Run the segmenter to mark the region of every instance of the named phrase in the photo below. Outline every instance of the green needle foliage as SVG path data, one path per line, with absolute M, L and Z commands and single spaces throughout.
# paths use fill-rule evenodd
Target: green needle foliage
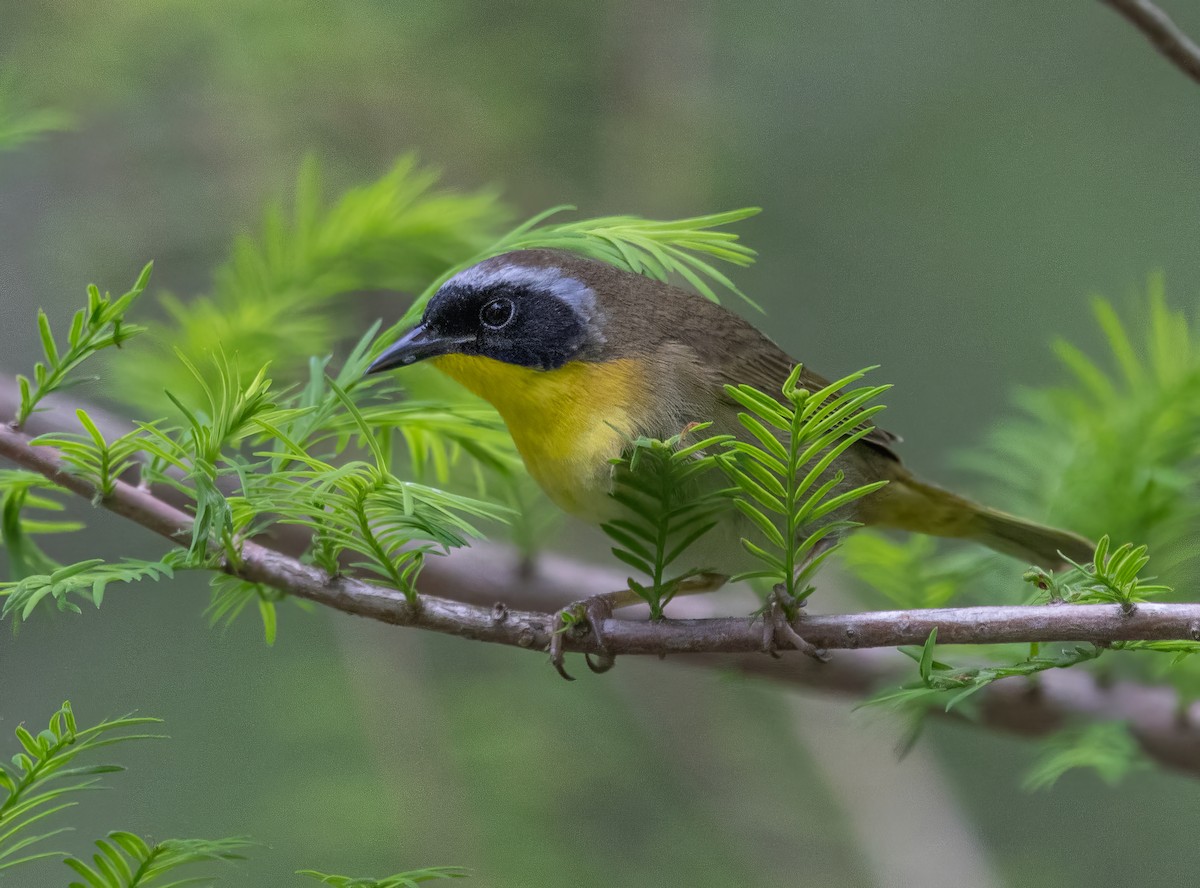
M 885 485 L 882 481 L 838 491 L 846 478 L 841 470 L 830 472 L 833 462 L 872 430 L 867 421 L 884 407 L 878 404 L 866 406 L 890 386 L 866 386 L 844 391 L 845 386 L 862 378 L 867 371 L 852 374 L 814 393 L 799 385 L 802 366 L 796 366 L 782 387 L 783 403 L 747 385 L 726 386 L 726 392 L 746 410 L 737 417 L 754 441 L 734 441 L 728 445 L 738 459 L 728 465 L 730 474 L 740 491 L 733 504 L 758 531 L 766 545 L 743 539 L 745 550 L 762 565 L 732 579 L 765 579 L 785 594 L 787 607 L 801 603 L 812 591 L 807 582 L 834 549 L 836 534 L 857 524 L 837 516 L 839 510 Z
M 749 301 L 733 282 L 707 259 L 715 259 L 741 267 L 749 266 L 757 257 L 755 251 L 740 243 L 736 233 L 716 229 L 739 222 L 758 214 L 761 208 L 751 207 L 673 221 L 648 220 L 628 215 L 605 217 L 573 223 L 537 224 L 515 233 L 503 249 L 552 248 L 577 252 L 662 281 L 677 274 L 708 299 L 718 301 L 711 282 Z M 560 211 L 574 209 L 564 206 L 542 214 L 537 223 Z
M 340 572 L 343 554 L 360 557 L 347 566 L 373 575 L 379 581 L 405 593 L 410 600 L 416 601 L 415 576 L 427 554 L 467 544 L 467 538 L 479 533 L 462 515 L 498 520 L 503 518 L 501 508 L 399 479 L 369 463 L 356 461 L 338 467 L 309 458 L 306 469 L 290 473 L 291 482 L 308 481 L 304 488 L 282 491 L 254 490 L 249 501 L 256 513 L 273 512 L 279 523 L 301 526 L 312 532 L 312 562 L 334 575 Z
M 288 403 L 298 411 L 273 431 L 271 470 L 280 471 L 292 464 L 294 451 L 342 453 L 352 444 L 365 448 L 371 440 L 377 441 L 381 452 L 399 466 L 397 447 L 407 452 L 409 473 L 415 478 L 431 477 L 444 485 L 466 456 L 474 467 L 506 478 L 517 469 L 518 462 L 513 444 L 495 411 L 472 404 L 407 397 L 390 376 L 364 376 L 371 361 L 370 347 L 379 329 L 378 322 L 362 336 L 335 376 L 328 373 L 329 359 L 309 359 L 307 382 Z
M 713 436 L 687 444 L 688 436 L 705 431 L 711 424 L 701 422 L 666 440 L 640 438 L 632 442 L 625 455 L 614 461 L 612 497 L 625 509 L 626 516 L 605 522 L 601 528 L 617 545 L 611 550 L 618 559 L 651 578 L 648 586 L 629 577 L 629 588 L 650 605 L 652 619 L 662 619 L 664 608 L 686 580 L 711 572 L 711 568 L 692 566 L 668 574 L 668 570 L 690 547 L 717 525 L 720 515 L 729 509 L 729 490 L 707 483 L 719 476 L 718 463 L 722 457 L 721 448 L 730 440 L 728 436 Z
M 18 616 L 25 621 L 41 602 L 48 597 L 53 600 L 59 611 L 82 612 L 73 597 L 82 597 L 97 608 L 101 606 L 106 588 L 111 582 L 130 583 L 146 579 L 157 580 L 174 577 L 174 568 L 183 560 L 177 553 L 169 553 L 160 561 L 152 562 L 129 559 L 110 564 L 100 559 L 92 559 L 59 568 L 48 574 L 35 574 L 23 577 L 20 581 L 0 583 L 0 597 L 4 603 L 0 607 L 0 617 Z
M 202 409 L 191 409 L 170 392 L 166 393 L 184 416 L 185 426 L 177 431 L 159 429 L 155 424 L 142 424 L 142 446 L 185 475 L 184 479 L 191 482 L 195 503 L 195 517 L 188 559 L 194 564 L 201 563 L 207 555 L 210 542 L 218 541 L 228 554 L 235 550 L 233 512 L 218 482 L 223 468 L 244 477 L 244 465 L 235 457 L 225 458 L 226 451 L 252 436 L 294 418 L 301 410 L 276 406 L 265 365 L 243 386 L 237 367 L 222 356 L 213 359 L 217 371 L 214 385 L 210 385 L 202 374 L 180 353 L 180 358 L 192 373 L 206 401 Z
M 1190 588 L 1200 576 L 1200 451 L 1200 339 L 1189 316 L 1168 306 L 1160 278 L 1152 278 L 1143 304 L 1131 308 L 1123 320 L 1111 303 L 1096 299 L 1093 310 L 1106 339 L 1108 354 L 1094 360 L 1073 344 L 1060 339 L 1053 346 L 1067 377 L 1062 384 L 1017 392 L 1018 415 L 999 424 L 987 437 L 983 445 L 959 457 L 961 464 L 985 480 L 984 500 L 1017 514 L 1037 518 L 1099 538 L 1106 534 L 1117 540 L 1137 540 L 1153 552 L 1158 573 L 1172 588 Z M 1021 586 L 982 561 L 991 556 L 962 554 L 958 589 L 988 603 L 1020 600 Z M 893 572 L 919 572 L 926 552 L 864 531 L 847 542 L 851 564 L 870 564 L 885 556 Z M 857 562 L 852 553 L 861 545 L 869 548 Z
M 1000 566 L 999 559 L 980 555 L 974 551 L 941 552 L 934 538 L 915 534 L 899 540 L 868 532 L 859 532 L 847 540 L 841 552 L 841 560 L 850 572 L 865 582 L 871 592 L 890 606 L 902 608 L 935 608 L 945 606 L 963 590 Z
M 278 625 L 277 604 L 289 597 L 285 593 L 258 583 L 253 583 L 223 574 L 215 574 L 211 581 L 212 599 L 205 613 L 211 626 L 227 627 L 252 603 L 257 606 L 262 624 L 265 643 L 270 646 L 276 642 Z M 292 599 L 297 606 L 306 609 L 310 607 L 310 602 Z
M 195 376 L 173 358 L 176 350 L 208 376 L 210 355 L 219 351 L 238 356 L 240 370 L 249 376 L 268 363 L 287 376 L 302 371 L 310 356 L 327 354 L 356 324 L 367 325 L 363 316 L 347 309 L 345 297 L 380 290 L 418 293 L 436 275 L 482 250 L 501 233 L 511 214 L 490 190 L 462 194 L 437 187 L 438 172 L 420 166 L 412 155 L 400 158 L 389 172 L 373 183 L 349 190 L 327 207 L 318 163 L 310 158 L 300 169 L 290 209 L 277 202 L 267 210 L 258 237 L 242 236 L 235 242 L 230 260 L 216 272 L 211 293 L 184 301 L 162 297 L 172 323 L 159 326 L 138 353 L 156 368 L 151 374 L 137 361 L 112 363 L 117 393 L 130 406 L 164 408 L 163 388 L 190 402 L 198 396 Z
M 1084 728 L 1062 731 L 1045 741 L 1038 761 L 1028 771 L 1022 785 L 1028 791 L 1048 789 L 1055 785 L 1061 776 L 1070 770 L 1081 768 L 1092 769 L 1108 786 L 1115 786 L 1132 771 L 1146 769 L 1149 765 L 1140 755 L 1138 745 L 1123 725 L 1118 723 L 1097 723 Z
M 1117 603 L 1128 613 L 1139 602 L 1171 592 L 1171 587 L 1152 583 L 1139 575 L 1150 561 L 1146 546 L 1134 546 L 1128 542 L 1110 551 L 1111 543 L 1107 534 L 1098 542 L 1092 563 L 1085 565 L 1075 564 L 1075 570 L 1058 577 L 1036 566 L 1027 571 L 1024 578 L 1046 594 L 1050 602 L 1091 603 Z
M 65 432 L 45 434 L 34 439 L 32 443 L 55 448 L 74 474 L 81 476 L 96 488 L 98 500 L 111 495 L 118 481 L 122 479 L 141 463 L 140 455 L 144 448 L 142 440 L 145 427 L 133 430 L 108 442 L 101 431 L 84 409 L 76 409 L 76 415 L 85 430 L 85 435 Z
M 867 371 L 853 374 L 815 393 L 798 385 L 802 368 L 797 365 L 782 388 L 783 402 L 748 385 L 726 386 L 726 391 L 745 409 L 738 417 L 751 440 L 721 434 L 688 444 L 687 435 L 706 430 L 711 423 L 696 424 L 667 440 L 637 439 L 615 463 L 612 497 L 623 507 L 623 515 L 601 526 L 614 543 L 613 555 L 649 578 L 649 586 L 629 577 L 629 588 L 650 605 L 652 618 L 662 618 L 663 608 L 688 580 L 714 572 L 711 567 L 688 563 L 668 573 L 681 556 L 704 551 L 698 544 L 732 508 L 745 518 L 764 544 L 743 537 L 739 543 L 760 566 L 731 579 L 765 579 L 786 595 L 785 605 L 793 609 L 813 591 L 808 581 L 836 547 L 836 535 L 857 523 L 838 517 L 838 511 L 883 486 L 883 481 L 843 490 L 845 474 L 831 468 L 836 459 L 872 430 L 867 421 L 883 406 L 868 404 L 889 386 L 867 386 L 845 391 L 846 386 L 864 376 Z M 732 481 L 732 486 L 715 481 L 714 475 Z
M 900 648 L 917 663 L 918 678 L 895 689 L 884 690 L 870 699 L 866 705 L 884 705 L 903 710 L 913 718 L 913 739 L 919 730 L 924 715 L 932 706 L 941 706 L 947 712 L 993 682 L 1004 678 L 1033 676 L 1045 670 L 1077 666 L 1098 659 L 1105 649 L 1096 645 L 1075 646 L 1050 656 L 1042 654 L 1040 645 L 1031 645 L 1028 656 L 1016 661 L 968 667 L 955 667 L 933 658 L 937 634 L 935 628 L 922 648 Z M 1145 546 L 1122 545 L 1113 550 L 1107 535 L 1099 541 L 1092 563 L 1058 574 L 1033 566 L 1023 577 L 1039 591 L 1034 600 L 1053 602 L 1118 604 L 1127 612 L 1149 597 L 1170 592 L 1169 587 L 1153 584 L 1138 575 L 1149 562 Z M 1025 786 L 1039 789 L 1051 785 L 1060 773 L 1070 767 L 1089 765 L 1114 778 L 1133 768 L 1141 753 L 1122 725 L 1116 725 L 1103 735 L 1068 729 L 1050 747 L 1049 757 L 1032 770 Z M 1200 650 L 1196 642 L 1113 642 L 1108 646 L 1115 650 L 1138 650 L 1172 654 L 1171 666 L 1177 666 Z M 1113 731 L 1126 735 L 1125 741 L 1114 741 Z M 1125 760 L 1119 765 L 1114 761 L 1122 754 Z M 1094 742 L 1103 737 L 1103 746 Z
M 136 360 L 113 362 L 117 393 L 140 405 L 161 404 L 170 417 L 146 419 L 134 431 L 114 437 L 81 411 L 81 433 L 58 433 L 38 440 L 61 450 L 69 469 L 89 481 L 104 498 L 136 470 L 140 484 L 168 486 L 186 499 L 195 522 L 185 558 L 55 566 L 30 541 L 29 493 L 14 489 L 8 495 L 5 539 L 11 541 L 18 581 L 0 590 L 9 599 L 4 612 L 27 619 L 45 599 L 73 611 L 79 598 L 99 602 L 109 581 L 167 574 L 165 568 L 214 566 L 217 553 L 236 564 L 242 541 L 282 524 L 301 528 L 310 540 L 304 557 L 332 574 L 353 569 L 415 597 L 415 578 L 426 557 L 466 543 L 476 532 L 475 521 L 505 521 L 507 510 L 494 499 L 511 501 L 523 487 L 515 451 L 493 410 L 437 390 L 423 391 L 416 373 L 404 397 L 391 377 L 363 377 L 379 327 L 363 337 L 338 369 L 311 354 L 332 344 L 350 315 L 337 297 L 367 288 L 423 289 L 468 263 L 502 250 L 541 246 L 570 249 L 658 277 L 681 276 L 712 297 L 712 285 L 734 288 L 713 261 L 747 265 L 755 255 L 732 233 L 719 229 L 754 213 L 750 210 L 669 222 L 613 217 L 567 223 L 546 223 L 546 213 L 504 235 L 500 227 L 508 215 L 490 192 L 465 195 L 435 189 L 437 177 L 406 157 L 380 181 L 348 193 L 326 209 L 315 163 L 304 165 L 291 214 L 272 208 L 259 239 L 241 238 L 212 295 L 183 305 L 167 301 L 174 322 L 163 329 L 175 348 L 139 351 Z M 123 318 L 146 284 L 148 268 L 130 293 L 114 301 L 91 289 L 88 309 L 76 317 L 68 349 L 60 355 L 45 317 L 39 323 L 47 355 L 28 388 L 22 418 L 92 353 L 140 331 Z M 268 639 L 275 638 L 278 593 L 223 578 L 215 583 L 209 618 L 223 624 L 255 603 Z M 296 386 L 277 388 L 267 376 L 267 360 Z M 471 478 L 476 497 L 449 491 Z
M 312 560 L 334 576 L 340 572 L 342 554 L 352 553 L 363 558 L 349 566 L 369 572 L 415 601 L 415 576 L 428 552 L 466 545 L 467 537 L 479 534 L 462 515 L 499 520 L 504 516 L 500 507 L 398 478 L 387 469 L 388 459 L 383 444 L 348 393 L 332 380 L 327 380 L 333 396 L 339 400 L 359 431 L 359 438 L 370 450 L 374 463 L 357 460 L 335 466 L 312 455 L 280 429 L 267 426 L 287 448 L 286 457 L 296 467 L 288 472 L 281 486 L 276 478 L 247 476 L 245 504 L 255 518 L 270 513 L 281 523 L 298 525 L 312 532 Z M 257 456 L 272 457 L 277 453 L 261 453 Z
M 1166 582 L 1180 588 L 1200 578 L 1200 437 L 1200 339 L 1193 319 L 1168 305 L 1160 276 L 1150 280 L 1146 297 L 1121 316 L 1111 303 L 1098 299 L 1093 304 L 1094 315 L 1107 343 L 1107 354 L 1095 360 L 1076 345 L 1060 338 L 1053 348 L 1067 375 L 1062 385 L 1018 392 L 1019 416 L 994 429 L 983 447 L 963 457 L 963 464 L 990 482 L 989 499 L 1019 514 L 1037 516 L 1097 538 L 1106 533 L 1116 540 L 1137 540 L 1148 545 Z
M 1098 360 L 1064 339 L 1053 346 L 1067 378 L 1059 385 L 1018 392 L 1019 415 L 994 429 L 983 446 L 962 457 L 961 463 L 989 482 L 985 499 L 1018 514 L 1037 517 L 1102 539 L 1092 563 L 1054 574 L 1033 567 L 1024 576 L 1036 588 L 1032 601 L 1106 602 L 1129 608 L 1150 597 L 1173 595 L 1172 587 L 1191 591 L 1200 574 L 1200 449 L 1200 341 L 1193 318 L 1167 305 L 1161 277 L 1151 278 L 1144 301 L 1121 314 L 1107 301 L 1096 299 L 1092 307 L 1108 349 Z M 930 587 L 917 584 L 906 590 L 888 578 L 929 576 L 929 543 L 891 540 L 865 531 L 848 540 L 846 564 L 875 591 L 906 607 L 923 607 Z M 992 557 L 966 551 L 938 558 L 938 599 L 943 602 L 1014 603 L 1032 598 Z M 1113 649 L 1169 653 L 1171 658 L 1128 658 L 1127 672 L 1176 686 L 1181 710 L 1200 694 L 1200 667 L 1193 642 L 1114 642 Z M 1028 663 L 979 667 L 980 678 L 991 679 L 998 674 L 1025 674 Z M 921 687 L 893 698 L 901 706 L 907 698 L 923 711 Z M 1142 577 L 1150 551 L 1164 583 Z M 1085 734 L 1070 728 L 1062 743 L 1084 743 Z M 980 658 L 1012 656 L 1003 649 L 980 650 Z M 1111 743 L 1105 747 L 1109 756 L 1132 745 Z M 1114 547 L 1111 539 L 1145 542 Z
M 177 359 L 191 376 L 193 399 L 167 392 L 183 421 L 155 420 L 109 442 L 86 411 L 77 413 L 86 434 L 45 435 L 39 442 L 61 448 L 68 467 L 95 486 L 98 498 L 112 493 L 119 479 L 139 463 L 142 483 L 168 486 L 188 499 L 195 523 L 186 554 L 173 552 L 156 561 L 125 560 L 109 564 L 95 558 L 67 566 L 56 565 L 32 542 L 31 535 L 79 527 L 28 518 L 27 509 L 59 509 L 57 501 L 44 495 L 55 486 L 26 472 L 0 474 L 0 527 L 16 578 L 0 587 L 4 614 L 27 619 L 43 600 L 53 600 L 60 610 L 79 611 L 79 596 L 99 606 L 109 583 L 170 576 L 175 568 L 210 566 L 217 551 L 236 564 L 242 541 L 275 525 L 298 525 L 311 535 L 307 558 L 334 575 L 347 567 L 367 573 L 415 598 L 415 577 L 426 555 L 462 545 L 478 533 L 469 519 L 504 520 L 504 507 L 398 477 L 393 466 L 447 475 L 463 454 L 493 474 L 512 472 L 511 444 L 502 441 L 493 414 L 456 415 L 445 405 L 396 404 L 395 390 L 385 378 L 364 379 L 370 334 L 354 349 L 335 379 L 325 373 L 328 360 L 310 361 L 308 385 L 286 391 L 275 390 L 264 366 L 248 376 L 219 352 L 208 359 L 213 371 L 202 373 L 182 352 Z M 47 345 L 48 368 L 35 376 L 44 383 L 32 392 L 32 403 L 66 380 L 66 370 L 131 329 L 122 314 L 134 301 L 130 298 L 92 303 L 86 316 L 77 316 L 68 361 Z M 256 600 L 269 642 L 276 634 L 276 605 L 283 595 L 248 584 L 216 582 L 210 618 L 227 622 Z M 40 323 L 48 342 L 54 342 L 44 318 Z
M 92 856 L 91 865 L 76 857 L 67 858 L 64 863 L 82 877 L 84 881 L 72 881 L 68 888 L 177 888 L 184 885 L 212 884 L 214 877 L 196 877 L 163 881 L 182 867 L 204 862 L 244 860 L 239 852 L 251 844 L 247 841 L 235 838 L 215 840 L 191 839 L 167 839 L 151 845 L 138 835 L 123 831 L 113 831 L 105 839 L 95 840 L 99 852 Z
M 21 96 L 16 84 L 16 78 L 9 74 L 0 74 L 0 151 L 13 150 L 50 132 L 70 129 L 73 123 L 71 116 L 54 108 L 33 108 Z
M 41 850 L 33 847 L 71 831 L 69 825 L 48 829 L 46 821 L 79 804 L 77 795 L 98 788 L 101 775 L 125 770 L 119 765 L 77 763 L 78 758 L 88 759 L 96 749 L 132 740 L 165 739 L 160 735 L 130 732 L 142 726 L 162 723 L 156 718 L 127 716 L 79 728 L 70 702 L 65 702 L 50 718 L 48 728 L 35 735 L 20 725 L 14 731 L 22 749 L 11 758 L 11 765 L 0 763 L 0 880 L 9 869 L 59 857 L 82 881 L 70 881 L 69 888 L 175 888 L 213 883 L 215 876 L 178 876 L 176 870 L 198 864 L 244 860 L 242 852 L 254 844 L 244 838 L 204 839 L 165 839 L 152 843 L 131 832 L 115 831 L 93 843 L 97 850 L 88 861 L 65 852 Z M 456 867 L 437 867 L 397 874 L 380 880 L 343 877 L 304 870 L 297 872 L 336 886 L 399 888 L 433 880 L 465 877 L 465 871 Z
M 46 494 L 61 491 L 55 484 L 41 475 L 21 470 L 0 470 L 0 541 L 8 557 L 10 571 L 14 578 L 20 578 L 44 571 L 52 571 L 59 566 L 42 551 L 32 537 L 39 535 L 69 533 L 82 529 L 83 525 L 76 521 L 64 521 L 41 514 L 45 512 L 60 513 L 65 509 L 62 502 Z
M 75 764 L 78 757 L 90 758 L 93 750 L 132 740 L 155 739 L 158 735 L 130 733 L 131 729 L 159 723 L 159 719 L 131 716 L 103 721 L 91 727 L 81 729 L 77 724 L 70 703 L 66 702 L 50 719 L 48 728 L 34 735 L 20 725 L 15 732 L 23 750 L 12 757 L 11 764 L 0 763 L 0 845 L 0 872 L 32 861 L 63 855 L 54 851 L 31 851 L 32 847 L 66 831 L 62 827 L 43 832 L 43 821 L 77 804 L 76 795 L 97 786 L 100 775 L 123 770 L 120 766 L 108 764 Z
M 334 888 L 414 888 L 418 884 L 437 880 L 467 878 L 467 871 L 459 867 L 434 867 L 420 870 L 398 873 L 381 879 L 367 878 L 354 878 L 327 874 L 312 870 L 298 871 L 298 875 L 308 876 Z
M 1104 648 L 1094 645 L 1078 645 L 1059 651 L 1057 655 L 1042 655 L 1038 645 L 1032 645 L 1026 657 L 987 665 L 967 666 L 952 665 L 935 657 L 937 631 L 935 627 L 922 647 L 900 647 L 900 651 L 917 664 L 917 677 L 896 688 L 883 689 L 866 700 L 860 707 L 883 706 L 896 711 L 905 717 L 908 726 L 899 747 L 902 754 L 910 750 L 919 738 L 930 712 L 936 708 L 946 712 L 959 709 L 970 718 L 976 717 L 970 698 L 997 680 L 1016 677 L 1031 678 L 1047 670 L 1079 667 L 1097 659 L 1104 653 Z M 1012 650 L 1012 646 L 1005 646 L 1004 652 Z
M 1098 658 L 1103 652 L 1102 648 L 1091 645 L 1075 646 L 1057 656 L 1032 656 L 1015 663 L 1000 665 L 972 667 L 955 667 L 934 658 L 937 633 L 935 628 L 922 648 L 899 648 L 918 665 L 918 679 L 897 689 L 884 691 L 870 699 L 865 705 L 888 705 L 901 708 L 912 707 L 923 709 L 933 706 L 941 706 L 948 712 L 991 683 L 1004 678 L 1019 676 L 1028 677 L 1049 669 L 1067 668 Z
M 66 350 L 60 350 L 51 331 L 48 318 L 42 310 L 38 314 L 38 330 L 46 361 L 36 363 L 32 382 L 24 376 L 18 376 L 21 399 L 16 421 L 18 428 L 23 425 L 44 397 L 79 380 L 69 377 L 79 364 L 99 351 L 112 346 L 119 347 L 146 328 L 125 323 L 124 316 L 148 285 L 153 263 L 145 266 L 131 290 L 114 300 L 107 292 L 102 295 L 97 287 L 89 285 L 87 306 L 75 313 L 68 335 Z

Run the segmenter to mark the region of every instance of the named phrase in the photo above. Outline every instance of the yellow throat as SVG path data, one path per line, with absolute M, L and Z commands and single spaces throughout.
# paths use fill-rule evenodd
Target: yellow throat
M 598 363 L 571 362 L 551 371 L 536 370 L 477 356 L 450 355 L 433 359 L 434 366 L 494 406 L 505 422 L 530 474 L 560 508 L 586 519 L 597 520 L 609 511 L 610 458 L 619 456 L 627 439 L 639 432 L 634 417 L 645 415 L 645 394 L 640 363 L 630 358 Z

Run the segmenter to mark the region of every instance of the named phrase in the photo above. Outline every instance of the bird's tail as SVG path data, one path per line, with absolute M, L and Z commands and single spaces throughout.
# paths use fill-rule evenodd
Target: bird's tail
M 933 535 L 974 540 L 997 551 L 1048 569 L 1059 569 L 1069 566 L 1066 559 L 1085 564 L 1092 559 L 1095 545 L 1082 536 L 1022 519 L 978 504 L 931 484 L 920 481 L 905 473 L 864 501 L 866 523 Z

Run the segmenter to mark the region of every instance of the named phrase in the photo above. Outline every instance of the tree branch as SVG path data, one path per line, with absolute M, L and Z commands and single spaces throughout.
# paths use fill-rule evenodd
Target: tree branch
M 1149 0 L 1103 0 L 1142 32 L 1162 55 L 1166 57 L 1191 78 L 1200 83 L 1200 47 L 1185 34 L 1166 13 Z
M 1200 604 L 1140 604 L 1127 613 L 1119 605 L 1065 604 L 1054 606 L 966 607 L 809 616 L 799 626 L 806 641 L 827 649 L 890 647 L 923 643 L 935 627 L 942 644 L 973 644 L 1072 641 L 1101 643 L 1134 640 L 1200 640 Z M 236 562 L 223 557 L 216 569 L 343 611 L 402 626 L 411 626 L 476 640 L 546 650 L 554 627 L 554 614 L 484 607 L 424 593 L 412 604 L 401 593 L 346 576 L 331 577 L 321 570 L 255 542 L 247 540 Z M 762 650 L 762 628 L 746 617 L 659 620 L 656 622 L 608 619 L 601 625 L 607 649 L 612 654 L 643 655 L 752 652 Z M 149 492 L 119 481 L 111 494 L 98 500 L 102 506 L 180 545 L 192 537 L 192 517 Z M 67 472 L 54 449 L 31 445 L 28 437 L 6 425 L 0 428 L 0 455 L 87 499 L 97 501 L 97 492 L 89 482 Z M 590 635 L 566 640 L 567 650 L 600 654 L 597 640 Z
M 306 543 L 289 527 L 279 539 L 245 544 L 241 566 L 222 565 L 222 569 L 339 610 L 397 625 L 407 625 L 485 641 L 544 650 L 549 640 L 553 609 L 573 599 L 587 597 L 620 587 L 624 578 L 616 572 L 547 553 L 532 570 L 519 570 L 506 548 L 484 542 L 442 558 L 429 558 L 420 578 L 421 602 L 414 609 L 400 593 L 346 577 L 332 578 L 276 549 L 285 548 L 298 555 Z M 807 617 L 801 628 L 806 637 L 829 648 L 922 643 L 933 625 L 939 626 L 939 639 L 973 642 L 984 640 L 1112 640 L 1142 637 L 1194 639 L 1200 631 L 1200 605 L 1140 605 L 1128 616 L 1115 605 L 1067 605 L 1024 608 L 966 608 Z M 1091 673 L 1074 670 L 1041 673 L 1036 680 L 1007 679 L 990 684 L 976 695 L 980 725 L 1029 737 L 1043 736 L 1076 719 L 1125 721 L 1148 755 L 1165 765 L 1200 776 L 1200 703 L 1182 710 L 1172 689 L 1121 682 L 1101 685 Z M 671 620 L 658 624 L 610 619 L 603 624 L 609 650 L 621 653 L 688 653 L 682 662 L 706 668 L 729 669 L 820 692 L 863 696 L 896 678 L 904 658 L 887 650 L 844 651 L 826 665 L 795 654 L 772 660 L 759 652 L 761 629 L 746 618 Z M 124 484 L 101 505 L 179 544 L 191 536 L 191 517 L 177 507 L 152 493 Z M 66 472 L 52 448 L 32 447 L 25 436 L 0 424 L 0 454 L 90 500 L 95 493 L 88 484 Z M 75 427 L 74 405 L 61 404 L 30 419 L 30 431 L 61 431 Z M 0 416 L 12 414 L 14 386 L 0 374 Z M 127 430 L 124 421 L 87 407 L 105 432 Z M 692 600 L 675 602 L 693 614 L 712 613 L 710 601 Z M 593 638 L 568 639 L 569 651 L 596 651 Z M 964 711 L 957 709 L 937 715 L 961 720 Z M 497 607 L 497 600 L 529 610 Z

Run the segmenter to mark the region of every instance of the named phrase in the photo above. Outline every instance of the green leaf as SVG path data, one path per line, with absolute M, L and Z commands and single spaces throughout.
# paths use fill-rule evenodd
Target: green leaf
M 649 576 L 653 576 L 654 569 L 649 560 L 643 560 L 630 552 L 616 547 L 611 550 L 613 555 L 626 564 L 643 573 Z
M 935 626 L 931 631 L 929 636 L 922 648 L 921 654 L 918 662 L 920 679 L 927 685 L 929 684 L 934 660 L 934 651 L 936 646 L 937 630 Z
M 769 542 L 781 549 L 787 546 L 782 534 L 774 522 L 752 505 L 744 500 L 736 500 L 734 504 L 738 511 L 750 520 L 767 538 Z
M 60 357 L 50 327 L 48 318 L 44 311 L 39 309 L 37 319 L 39 333 L 48 364 L 52 367 L 60 363 Z
M 788 573 L 788 567 L 782 559 L 761 547 L 742 537 L 740 542 L 744 549 L 752 555 L 765 563 L 773 570 L 775 575 L 781 578 L 785 577 Z
M 650 545 L 638 539 L 636 535 L 625 530 L 622 525 L 628 526 L 627 522 L 610 521 L 604 524 L 602 528 L 606 534 L 621 545 L 630 553 L 646 562 L 653 561 L 655 556 L 652 554 Z
M 738 418 L 742 425 L 754 435 L 770 455 L 774 456 L 781 464 L 785 464 L 789 458 L 788 450 L 763 423 L 750 414 L 740 413 Z

